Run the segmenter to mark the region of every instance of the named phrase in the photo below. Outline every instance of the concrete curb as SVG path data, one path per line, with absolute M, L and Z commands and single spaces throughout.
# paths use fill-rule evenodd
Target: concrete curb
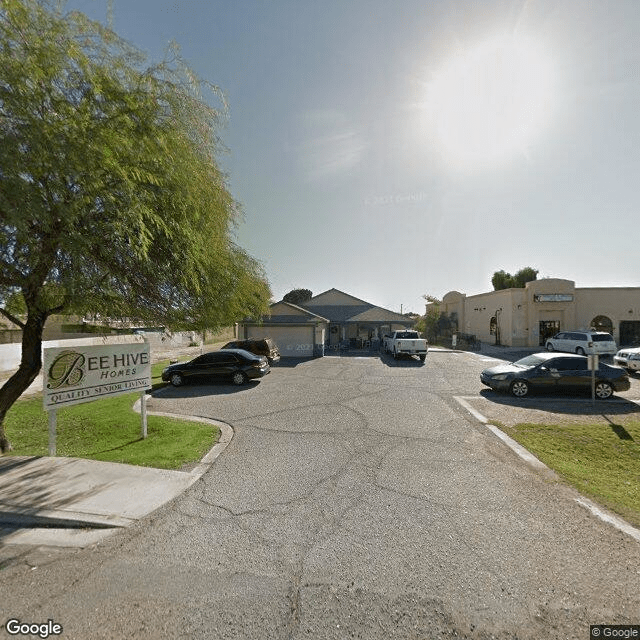
M 219 428 L 221 432 L 219 440 L 189 474 L 191 479 L 187 486 L 190 486 L 198 480 L 211 466 L 226 448 L 230 443 L 234 435 L 233 428 L 228 424 L 220 421 L 198 416 L 152 411 L 147 410 L 147 415 L 150 415 L 174 419 L 205 423 L 210 424 Z M 141 401 L 139 397 L 133 405 L 133 410 L 140 414 L 141 411 Z
M 119 529 L 128 527 L 170 502 L 201 478 L 233 439 L 233 428 L 226 423 L 197 416 L 148 411 L 148 415 L 155 415 L 177 419 L 212 424 L 221 430 L 219 441 L 212 447 L 190 472 L 154 469 L 160 475 L 159 479 L 166 491 L 166 499 L 155 499 L 148 510 L 142 509 L 123 515 L 114 510 L 113 493 L 113 481 L 109 479 L 110 468 L 103 481 L 102 475 L 105 471 L 101 463 L 78 458 L 78 462 L 88 469 L 89 475 L 94 473 L 91 469 L 95 468 L 95 478 L 99 480 L 98 484 L 106 484 L 106 503 L 94 502 L 91 507 L 81 501 L 74 510 L 72 504 L 69 509 L 32 507 L 27 507 L 10 500 L 6 501 L 0 499 L 0 530 L 5 530 L 4 544 L 22 544 L 69 547 L 82 547 L 93 544 Z M 137 477 L 134 473 L 129 485 L 116 491 L 124 491 L 121 499 L 125 501 L 132 491 L 134 495 L 138 490 L 136 483 Z M 146 473 L 140 479 L 141 487 L 149 487 L 155 480 L 149 480 Z M 55 458 L 55 464 L 73 464 L 74 459 Z M 135 411 L 140 412 L 140 399 L 132 406 Z M 43 464 L 49 464 L 42 458 Z
M 486 427 L 520 457 L 526 463 L 537 471 L 545 473 L 548 477 L 560 482 L 562 481 L 559 475 L 526 449 L 494 425 L 490 424 L 487 418 L 471 406 L 468 400 L 475 399 L 475 397 L 454 396 L 454 399 L 480 423 Z M 640 542 L 640 529 L 636 528 L 618 516 L 614 515 L 585 497 L 581 495 L 577 498 L 573 498 L 575 502 L 588 510 L 599 519 Z

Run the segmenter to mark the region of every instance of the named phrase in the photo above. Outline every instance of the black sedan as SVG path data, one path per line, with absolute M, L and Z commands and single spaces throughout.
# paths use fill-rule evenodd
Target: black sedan
M 271 371 L 266 357 L 255 355 L 241 349 L 231 349 L 203 354 L 188 362 L 172 364 L 162 371 L 162 380 L 168 382 L 177 387 L 190 380 L 206 381 L 213 379 L 230 380 L 233 384 L 241 385 L 252 379 L 263 377 Z
M 495 390 L 509 392 L 517 397 L 525 397 L 533 390 L 544 390 L 551 391 L 556 389 L 573 390 L 591 390 L 592 373 L 588 368 L 588 360 L 586 356 L 571 354 L 537 353 L 521 359 L 513 363 L 500 365 L 481 371 L 481 382 Z M 625 391 L 630 388 L 629 376 L 620 368 L 600 363 L 595 375 L 595 396 L 601 399 L 609 398 L 614 392 Z

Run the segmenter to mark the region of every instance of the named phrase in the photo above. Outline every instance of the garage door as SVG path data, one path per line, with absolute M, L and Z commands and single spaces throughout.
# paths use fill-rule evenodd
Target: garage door
M 257 338 L 270 337 L 277 345 L 280 352 L 283 357 L 309 357 L 313 356 L 314 330 L 314 326 L 296 326 L 292 327 L 274 326 L 271 327 L 267 326 L 253 327 L 249 326 L 247 330 L 249 338 Z

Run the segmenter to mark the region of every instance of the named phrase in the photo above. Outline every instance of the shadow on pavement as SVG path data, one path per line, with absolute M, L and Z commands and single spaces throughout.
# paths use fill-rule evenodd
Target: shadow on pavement
M 213 382 L 209 384 L 205 383 L 186 383 L 179 387 L 175 387 L 168 383 L 164 383 L 160 386 L 155 386 L 150 395 L 153 397 L 160 396 L 165 399 L 170 398 L 185 398 L 211 396 L 239 394 L 251 392 L 256 386 L 260 384 L 261 380 L 252 380 L 242 385 L 236 385 L 225 383 Z
M 480 393 L 481 397 L 495 404 L 522 409 L 530 409 L 538 411 L 546 411 L 550 413 L 560 413 L 589 416 L 594 415 L 625 415 L 637 413 L 640 420 L 640 405 L 615 395 L 611 398 L 606 400 L 597 399 L 593 405 L 590 392 L 539 392 L 525 398 L 516 398 L 507 394 L 494 391 L 484 388 Z
M 290 357 L 282 357 L 279 361 L 271 366 L 272 371 L 281 368 L 294 368 L 300 365 L 319 358 L 313 357 L 306 357 L 302 358 Z
M 103 491 L 109 482 L 86 487 L 82 467 L 73 459 L 56 458 L 53 462 L 49 459 L 38 456 L 0 458 L 0 545 L 5 536 L 10 535 L 15 527 L 16 519 L 25 526 L 70 527 L 72 523 L 59 524 L 55 518 L 42 517 L 42 512 L 59 511 Z M 7 523 L 14 526 L 6 527 Z M 60 478 L 66 481 L 59 482 Z

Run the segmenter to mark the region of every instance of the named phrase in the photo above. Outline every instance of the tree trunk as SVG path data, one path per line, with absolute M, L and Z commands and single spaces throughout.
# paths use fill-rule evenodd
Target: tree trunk
M 13 449 L 5 433 L 4 420 L 7 412 L 14 403 L 31 384 L 39 373 L 42 365 L 42 336 L 47 314 L 40 312 L 30 312 L 24 327 L 22 337 L 22 344 L 21 361 L 18 369 L 0 389 L 0 452 L 5 453 Z

